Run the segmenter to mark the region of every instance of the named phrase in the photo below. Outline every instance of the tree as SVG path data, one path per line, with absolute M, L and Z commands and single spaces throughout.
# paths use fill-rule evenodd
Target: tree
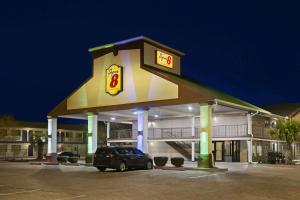
M 47 135 L 47 134 L 41 131 L 34 131 L 33 135 L 33 139 L 32 144 L 35 146 L 36 143 L 37 151 L 37 160 L 42 160 L 43 158 L 43 151 L 44 147 L 45 139 Z
M 299 140 L 300 132 L 300 122 L 292 119 L 281 119 L 277 121 L 276 126 L 272 129 L 271 129 L 270 133 L 272 137 L 277 139 L 285 141 L 287 144 L 287 161 L 286 159 L 287 164 L 291 164 L 292 162 L 293 149 L 292 146 L 293 142 Z

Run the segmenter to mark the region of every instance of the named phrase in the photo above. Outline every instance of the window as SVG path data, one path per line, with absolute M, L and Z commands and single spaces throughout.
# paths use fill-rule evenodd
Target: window
M 135 149 L 135 154 L 140 155 L 144 155 L 144 153 L 138 149 Z
M 131 148 L 118 148 L 117 151 L 119 154 L 131 155 L 135 154 L 134 150 Z
M 107 152 L 105 148 L 98 148 L 96 152 L 96 154 L 107 154 Z
M 76 138 L 82 138 L 82 133 L 77 133 L 75 134 Z
M 7 151 L 7 145 L 0 145 L 0 154 L 6 153 Z
M 7 136 L 7 129 L 0 129 L 0 138 L 3 138 Z
M 15 154 L 19 154 L 21 151 L 21 145 L 12 145 L 11 147 L 11 151 Z
M 66 132 L 66 137 L 70 138 L 71 136 L 72 138 L 72 132 Z
M 11 130 L 11 136 L 13 136 L 17 137 L 18 136 L 19 138 L 21 131 L 22 130 L 18 130 L 15 129 Z

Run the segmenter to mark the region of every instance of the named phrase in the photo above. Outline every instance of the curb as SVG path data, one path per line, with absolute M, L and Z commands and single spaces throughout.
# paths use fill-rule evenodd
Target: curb
M 154 169 L 169 170 L 186 171 L 199 171 L 216 172 L 221 172 L 228 171 L 228 168 L 205 168 L 189 167 L 170 167 L 166 166 L 162 167 L 154 166 Z

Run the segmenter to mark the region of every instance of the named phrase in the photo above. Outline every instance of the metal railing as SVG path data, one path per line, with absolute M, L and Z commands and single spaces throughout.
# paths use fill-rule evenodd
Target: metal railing
M 213 137 L 218 138 L 222 137 L 226 138 L 233 137 L 242 137 L 247 136 L 247 131 L 248 127 L 247 124 L 243 124 L 241 125 L 227 125 L 213 126 Z
M 5 137 L 0 137 L 0 141 L 3 142 L 11 142 L 18 141 L 22 141 L 22 138 L 19 136 L 3 136 Z
M 149 128 L 148 131 L 148 139 L 186 139 L 199 138 L 200 136 L 199 128 L 195 128 L 195 136 L 192 136 L 192 128 L 190 127 L 184 127 L 182 128 Z M 246 123 L 241 125 L 231 125 L 213 126 L 212 128 L 213 133 L 213 137 L 219 138 L 222 137 L 243 137 L 247 136 L 247 127 Z M 135 139 L 137 135 L 137 130 L 126 129 L 124 130 L 117 130 L 111 131 L 110 135 L 110 139 Z
M 252 133 L 254 137 L 263 138 L 265 138 L 270 139 L 271 137 L 270 132 L 270 128 L 267 128 L 263 126 L 252 126 Z

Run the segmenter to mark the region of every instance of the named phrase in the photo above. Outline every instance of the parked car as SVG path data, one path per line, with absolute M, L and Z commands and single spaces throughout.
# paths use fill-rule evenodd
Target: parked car
M 97 149 L 94 155 L 93 164 L 93 166 L 100 170 L 101 171 L 105 171 L 107 167 L 108 168 L 116 169 L 119 171 L 124 171 L 128 169 L 152 169 L 153 167 L 153 161 L 151 157 L 147 154 L 144 154 L 143 152 L 136 148 L 130 147 L 102 147 Z
M 63 152 L 59 152 L 57 155 L 57 160 L 60 161 L 61 159 L 61 157 L 78 157 L 79 160 L 80 156 L 81 155 L 72 152 L 68 152 L 64 151 Z

